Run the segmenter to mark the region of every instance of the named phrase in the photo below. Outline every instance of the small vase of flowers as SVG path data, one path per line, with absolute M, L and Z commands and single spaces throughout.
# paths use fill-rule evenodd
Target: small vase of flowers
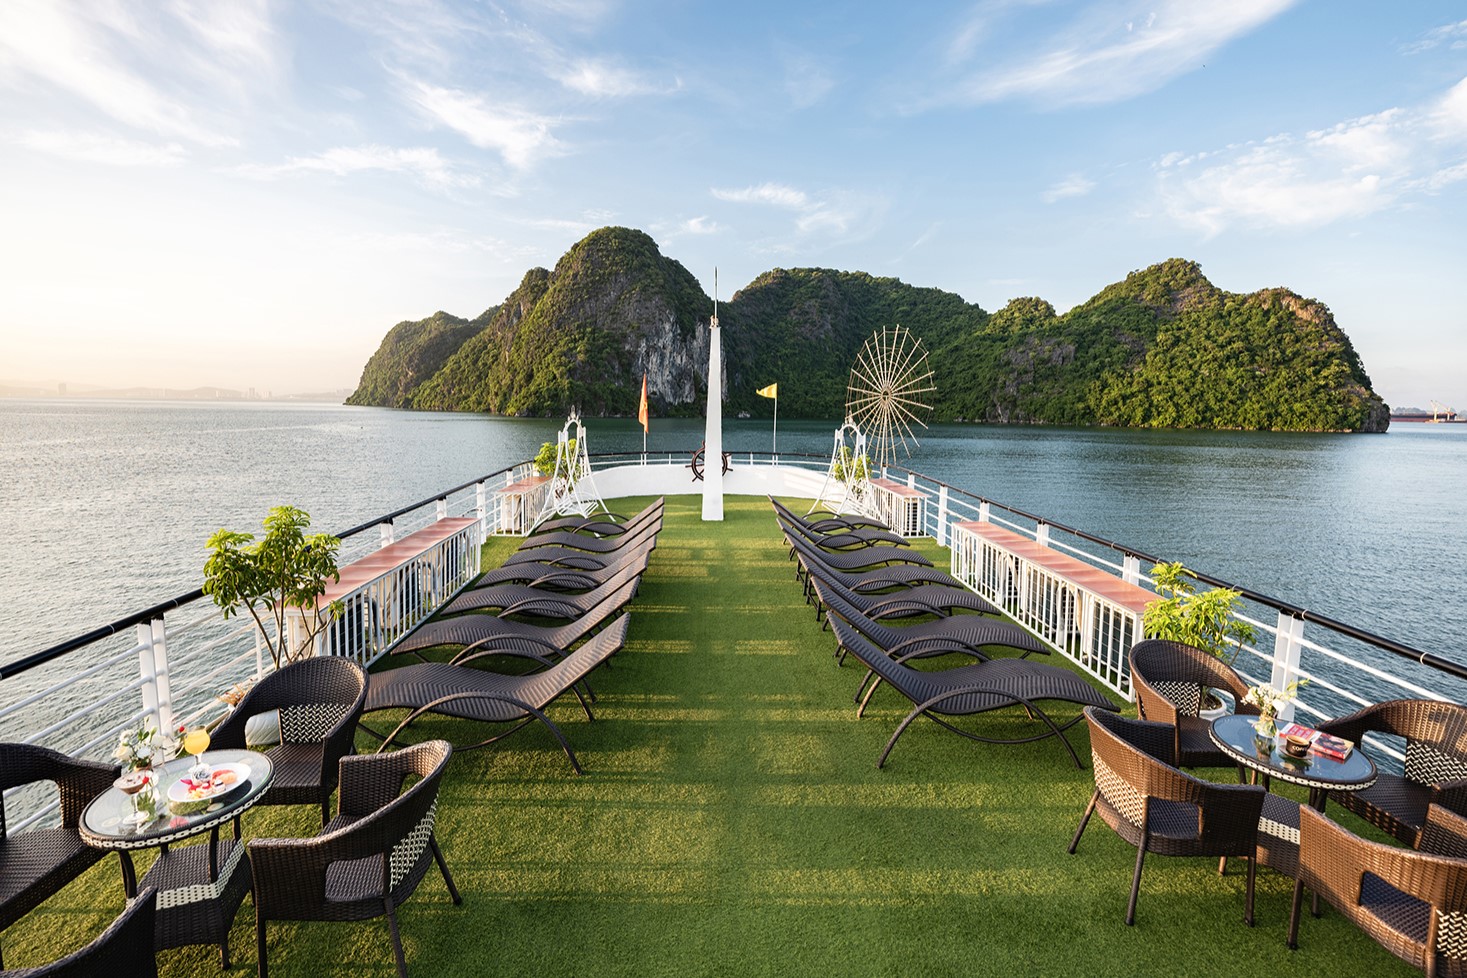
M 159 733 L 155 726 L 150 722 L 122 732 L 113 756 L 128 772 L 149 769 L 176 756 L 179 745 L 175 738 Z
M 1278 716 L 1282 708 L 1296 699 L 1300 687 L 1307 684 L 1307 679 L 1290 682 L 1281 692 L 1268 684 L 1260 684 L 1249 688 L 1243 699 L 1243 703 L 1259 707 L 1259 716 L 1253 723 L 1258 737 L 1272 739 L 1276 734 Z

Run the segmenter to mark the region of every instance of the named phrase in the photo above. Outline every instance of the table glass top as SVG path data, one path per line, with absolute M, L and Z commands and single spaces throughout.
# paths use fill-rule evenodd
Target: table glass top
M 245 750 L 215 750 L 203 752 L 200 759 L 214 767 L 235 764 L 248 766 L 249 776 L 235 788 L 205 802 L 180 805 L 169 803 L 168 790 L 183 777 L 195 761 L 191 756 L 181 757 L 154 769 L 154 787 L 157 800 L 157 817 L 139 825 L 128 821 L 134 810 L 130 796 L 114 786 L 93 800 L 83 813 L 80 828 L 83 836 L 94 845 L 133 848 L 183 838 L 208 829 L 252 806 L 268 786 L 273 775 L 273 767 L 268 757 L 260 752 Z
M 1214 721 L 1212 728 L 1213 739 L 1225 750 L 1246 766 L 1285 780 L 1348 787 L 1364 786 L 1374 782 L 1378 774 L 1374 762 L 1357 747 L 1342 761 L 1311 751 L 1301 758 L 1290 756 L 1282 749 L 1280 737 L 1261 739 L 1257 737 L 1252 716 L 1229 714 Z

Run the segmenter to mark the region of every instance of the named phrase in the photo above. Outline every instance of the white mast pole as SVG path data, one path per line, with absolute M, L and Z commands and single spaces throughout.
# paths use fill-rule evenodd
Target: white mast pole
M 717 313 L 717 271 L 715 267 L 715 281 L 714 312 L 710 324 L 710 343 L 704 451 L 704 479 L 702 517 L 704 521 L 723 521 L 721 411 L 722 377 L 721 334 Z

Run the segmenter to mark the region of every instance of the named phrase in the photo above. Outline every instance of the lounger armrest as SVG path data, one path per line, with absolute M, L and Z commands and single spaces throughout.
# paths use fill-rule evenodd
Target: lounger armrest
M 450 665 L 459 665 L 471 658 L 487 653 L 514 654 L 535 657 L 536 654 L 514 649 L 511 647 L 499 648 L 500 643 L 521 642 L 540 647 L 559 656 L 563 656 L 566 650 L 550 641 L 536 637 L 520 635 L 500 635 L 479 640 L 465 647 L 450 660 Z
M 945 651 L 961 654 L 970 654 L 986 661 L 989 657 L 982 653 L 979 647 L 950 636 L 926 636 L 905 640 L 883 651 L 901 663 L 914 656 L 940 654 Z
M 532 614 L 542 617 L 572 619 L 579 616 L 580 611 L 568 603 L 566 599 L 548 594 L 531 598 L 525 598 L 502 607 L 496 617 L 507 618 L 515 614 Z M 570 612 L 562 614 L 562 610 Z
M 866 615 L 873 620 L 882 620 L 889 614 L 897 616 L 904 612 L 918 611 L 944 617 L 950 617 L 950 613 L 934 607 L 925 601 L 911 599 L 901 593 L 894 593 L 870 605 L 866 610 Z
M 522 650 L 506 649 L 481 649 L 469 655 L 455 658 L 452 665 L 463 666 L 478 659 L 499 656 L 507 656 L 532 659 L 547 667 L 554 665 L 552 660 L 538 654 Z

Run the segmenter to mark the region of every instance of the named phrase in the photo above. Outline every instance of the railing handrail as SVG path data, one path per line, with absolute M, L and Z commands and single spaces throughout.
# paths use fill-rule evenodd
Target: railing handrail
M 1208 586 L 1233 589 L 1246 599 L 1306 622 L 1311 622 L 1404 659 L 1462 679 L 1467 679 L 1467 665 L 1408 645 L 1200 571 L 1188 569 L 1188 574 Z M 0 665 L 0 680 L 8 679 L 187 604 L 204 597 L 200 587 L 7 664 Z M 1153 565 L 1165 562 L 1161 558 L 949 484 L 898 465 L 888 465 L 886 469 L 902 472 L 933 486 L 1051 528 Z M 533 463 L 533 459 L 524 459 L 397 509 L 337 534 L 344 540 L 518 468 Z M 822 460 L 825 456 L 812 453 L 751 451 L 730 452 L 731 456 L 770 457 L 775 463 L 781 457 Z M 589 453 L 592 460 L 657 455 L 692 454 L 688 452 L 630 452 Z
M 125 629 L 156 619 L 168 611 L 174 610 L 204 597 L 202 587 L 158 603 L 150 607 L 11 662 L 0 665 L 0 681 L 8 679 L 119 633 Z M 403 515 L 431 504 L 508 472 L 531 460 L 524 460 L 440 492 L 334 535 L 343 540 L 392 521 Z
M 1203 572 L 1188 568 L 1188 575 L 1209 586 L 1237 591 L 1243 598 L 1284 613 L 1305 622 L 1313 623 L 1422 665 L 1467 680 L 1467 665 L 1380 635 Z M 1042 517 L 951 485 L 901 466 L 886 466 L 890 469 L 905 472 L 941 488 L 1049 527 L 1153 565 L 1168 562 L 1161 558 L 1053 520 Z

